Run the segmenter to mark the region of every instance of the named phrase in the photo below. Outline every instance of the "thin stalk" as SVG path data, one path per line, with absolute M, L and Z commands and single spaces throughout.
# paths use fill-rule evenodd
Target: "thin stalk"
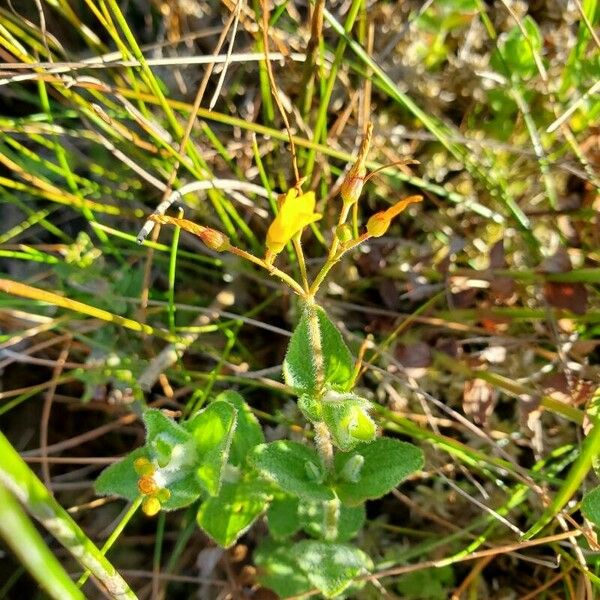
M 293 243 L 296 254 L 297 260 L 300 270 L 302 281 L 303 286 L 306 293 L 309 293 L 309 284 L 307 276 L 307 271 L 305 259 L 301 243 L 301 231 L 292 239 Z
M 137 511 L 143 500 L 143 496 L 140 495 L 131 505 L 124 515 L 123 517 L 113 530 L 111 534 L 101 549 L 100 552 L 105 556 L 109 549 L 114 545 L 126 526 Z M 91 572 L 88 568 L 82 575 L 77 582 L 77 586 L 80 587 L 84 585 L 91 573 Z
M 182 228 L 176 224 L 173 234 L 169 263 L 168 286 L 168 314 L 169 330 L 173 335 L 175 332 L 175 313 L 176 309 L 175 304 L 175 282 L 176 272 L 177 252 L 181 229 Z M 184 211 L 180 209 L 177 217 L 182 220 Z
M 231 245 L 227 250 L 232 253 L 237 255 L 263 268 L 272 275 L 277 277 L 287 284 L 295 293 L 302 297 L 306 296 L 305 290 L 293 279 L 287 274 L 271 264 L 267 264 L 265 260 L 259 258 L 241 249 Z

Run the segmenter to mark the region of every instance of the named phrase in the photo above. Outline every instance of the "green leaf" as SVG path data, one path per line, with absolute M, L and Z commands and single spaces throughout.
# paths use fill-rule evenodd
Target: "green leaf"
M 352 539 L 360 530 L 363 526 L 366 518 L 366 513 L 364 504 L 357 506 L 346 506 L 342 504 L 339 509 L 338 528 L 337 538 L 331 541 L 340 542 L 346 542 Z M 325 539 L 324 524 L 324 506 L 322 502 L 305 502 L 300 505 L 300 509 L 299 513 L 303 528 L 306 533 L 318 539 Z
M 352 394 L 340 394 L 329 390 L 323 398 L 321 405 L 321 412 L 322 418 L 331 434 L 333 443 L 343 451 L 349 451 L 359 443 L 375 440 L 377 429 L 375 423 L 368 415 L 369 401 Z
M 269 497 L 267 493 L 268 489 L 261 481 L 242 481 L 238 483 L 223 483 L 219 495 L 208 499 L 201 505 L 197 515 L 197 523 L 213 540 L 223 547 L 229 547 L 242 535 L 267 508 Z
M 304 393 L 313 394 L 318 391 L 319 383 L 318 366 L 322 363 L 322 383 L 340 391 L 345 391 L 352 382 L 354 363 L 351 354 L 340 333 L 321 307 L 315 306 L 306 306 L 291 338 L 283 365 L 283 372 L 286 383 L 297 390 L 299 395 Z
M 585 518 L 592 522 L 596 527 L 600 528 L 600 485 L 587 493 L 583 498 L 581 506 L 581 511 Z
M 298 509 L 299 509 L 299 502 L 297 497 L 285 495 L 286 496 L 277 497 L 271 502 L 267 514 L 267 519 L 269 530 L 273 538 L 278 539 L 285 539 L 290 537 L 300 529 L 301 525 Z
M 263 444 L 255 447 L 251 455 L 251 459 L 254 465 L 264 477 L 272 481 L 287 493 L 304 498 L 318 500 L 329 500 L 334 498 L 333 491 L 308 474 L 313 470 L 321 473 L 321 462 L 316 452 L 308 447 L 296 442 L 281 440 L 268 444 Z
M 163 414 L 159 409 L 148 409 L 144 411 L 143 419 L 146 429 L 146 443 L 151 444 L 158 437 L 165 434 L 171 438 L 173 445 L 180 443 L 186 443 L 191 437 L 184 427 L 178 424 L 172 419 Z
M 350 585 L 355 577 L 371 570 L 373 566 L 371 559 L 362 551 L 355 547 L 339 544 L 333 544 L 309 540 L 304 540 L 292 546 L 292 554 L 300 567 L 305 573 L 311 583 L 320 590 L 326 598 L 332 598 L 341 593 Z
M 149 458 L 149 452 L 145 446 L 136 449 L 121 460 L 111 465 L 104 469 L 95 482 L 95 490 L 100 495 L 117 495 L 132 501 L 136 499 L 140 496 L 140 492 L 138 488 L 138 481 L 139 477 L 134 468 L 134 463 L 137 458 Z
M 218 495 L 223 478 L 224 468 L 227 463 L 236 425 L 236 409 L 228 402 L 216 401 L 194 416 L 186 425 L 186 429 L 191 432 L 195 441 L 197 452 L 199 456 L 199 464 L 196 470 L 196 475 L 208 493 L 212 496 Z
M 232 405 L 237 411 L 237 424 L 230 451 L 230 462 L 238 467 L 247 460 L 249 454 L 254 447 L 264 442 L 264 435 L 260 424 L 241 395 L 234 391 L 229 390 L 218 395 L 215 401 L 225 401 Z
M 420 449 L 411 444 L 388 438 L 380 438 L 369 444 L 364 444 L 356 448 L 354 453 L 339 453 L 335 458 L 336 473 L 340 476 L 344 471 L 345 464 L 357 454 L 363 456 L 364 462 L 360 471 L 360 476 L 356 482 L 339 480 L 334 488 L 342 502 L 352 505 L 359 504 L 369 499 L 379 498 L 393 489 L 410 474 L 422 468 L 424 461 L 423 455 Z
M 397 589 L 405 600 L 444 600 L 448 597 L 447 590 L 454 587 L 454 575 L 451 566 L 444 566 L 429 569 L 425 569 L 417 571 L 401 576 L 396 585 Z
M 259 567 L 257 578 L 262 585 L 272 590 L 281 598 L 300 595 L 309 591 L 313 586 L 304 573 L 300 571 L 289 546 L 279 545 L 270 540 L 265 540 L 254 552 L 253 556 L 255 564 Z
M 498 48 L 492 55 L 491 64 L 497 71 L 510 78 L 514 77 L 528 79 L 537 72 L 537 68 L 533 52 L 539 54 L 542 48 L 543 40 L 537 24 L 531 16 L 527 15 L 520 23 L 527 34 L 526 38 L 518 25 L 514 27 L 507 33 L 501 36 Z
M 161 501 L 161 508 L 167 511 L 171 511 L 179 509 L 189 505 L 196 501 L 202 493 L 202 488 L 194 473 L 191 473 L 181 478 L 170 482 L 166 486 L 170 493 L 170 497 L 165 501 Z

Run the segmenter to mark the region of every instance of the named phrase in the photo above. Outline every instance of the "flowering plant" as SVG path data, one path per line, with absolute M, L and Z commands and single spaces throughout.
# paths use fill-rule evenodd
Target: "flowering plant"
M 357 159 L 342 184 L 342 208 L 325 262 L 310 282 L 300 239 L 305 228 L 322 218 L 317 211 L 314 191 L 303 192 L 298 184 L 280 197 L 278 212 L 267 230 L 264 259 L 233 245 L 225 234 L 180 218 L 155 215 L 150 219 L 159 224 L 174 224 L 196 235 L 212 250 L 233 253 L 263 268 L 286 284 L 301 300 L 301 315 L 291 337 L 283 365 L 285 385 L 298 397 L 298 407 L 313 430 L 304 443 L 284 439 L 266 443 L 261 426 L 244 399 L 235 391 L 222 392 L 206 408 L 178 423 L 157 410 L 145 410 L 144 417 L 147 432 L 145 445 L 104 471 L 95 484 L 99 494 L 115 494 L 140 501 L 147 516 L 197 503 L 197 524 L 220 545 L 229 547 L 262 515 L 266 515 L 270 536 L 257 550 L 254 557 L 261 570 L 260 581 L 283 596 L 303 594 L 315 588 L 328 599 L 361 585 L 361 578 L 374 567 L 366 553 L 349 543 L 358 533 L 365 519 L 365 501 L 383 496 L 423 465 L 422 451 L 411 444 L 379 436 L 377 423 L 371 412 L 371 402 L 352 392 L 362 364 L 354 359 L 341 334 L 315 296 L 330 270 L 344 254 L 370 238 L 386 234 L 392 220 L 408 206 L 422 199 L 413 195 L 370 217 L 363 234 L 354 235 L 346 223 L 352 207 L 356 205 L 367 177 L 365 165 L 371 134 L 369 126 Z M 292 241 L 300 269 L 300 282 L 274 264 L 276 257 Z M 301 529 L 307 537 L 299 539 Z

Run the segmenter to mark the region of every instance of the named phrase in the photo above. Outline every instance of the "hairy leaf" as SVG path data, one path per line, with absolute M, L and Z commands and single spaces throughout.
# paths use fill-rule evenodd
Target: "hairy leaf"
M 320 459 L 315 451 L 299 443 L 290 441 L 281 440 L 268 444 L 263 444 L 256 447 L 251 454 L 251 459 L 254 465 L 264 477 L 272 481 L 284 491 L 290 494 L 305 498 L 317 500 L 329 500 L 334 498 L 333 491 L 310 475 L 311 471 L 320 472 Z
M 319 390 L 319 386 L 324 384 L 337 390 L 342 391 L 346 390 L 352 381 L 354 364 L 351 354 L 340 333 L 321 307 L 315 306 L 308 306 L 304 310 L 292 336 L 283 365 L 283 370 L 286 383 L 297 390 L 299 395 L 304 393 L 313 394 Z M 311 328 L 311 319 L 315 325 Z
M 388 493 L 410 474 L 422 468 L 424 461 L 423 455 L 420 449 L 411 444 L 388 438 L 380 438 L 369 444 L 364 444 L 356 448 L 353 453 L 340 453 L 335 458 L 335 467 L 339 477 L 344 471 L 345 464 L 359 453 L 364 459 L 359 478 L 355 481 L 339 480 L 335 487 L 338 496 L 345 503 L 352 505 L 359 504 L 369 499 L 378 498 Z

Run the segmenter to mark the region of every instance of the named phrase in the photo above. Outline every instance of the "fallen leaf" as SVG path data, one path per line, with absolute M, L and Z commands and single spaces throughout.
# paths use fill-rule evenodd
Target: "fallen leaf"
M 588 294 L 584 283 L 578 282 L 573 283 L 555 282 L 546 282 L 544 286 L 544 295 L 547 302 L 555 308 L 570 310 L 574 313 L 580 315 L 585 314 L 587 308 Z

